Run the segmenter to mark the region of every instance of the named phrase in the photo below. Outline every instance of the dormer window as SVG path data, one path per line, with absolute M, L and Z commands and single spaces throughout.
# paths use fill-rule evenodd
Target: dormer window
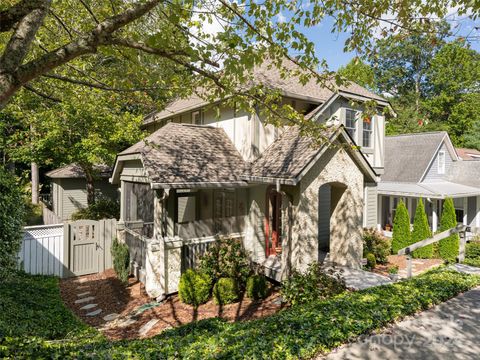
M 445 174 L 445 151 L 439 151 L 438 156 L 438 174 Z
M 373 130 L 372 123 L 372 119 L 367 116 L 363 118 L 363 125 L 362 142 L 362 146 L 366 148 L 371 148 L 372 146 L 372 134 Z
M 350 109 L 346 109 L 345 120 L 345 127 L 350 136 L 355 140 L 356 138 L 356 118 L 357 112 L 354 110 Z
M 204 123 L 203 112 L 201 111 L 194 111 L 196 112 L 192 112 L 192 124 L 199 125 L 204 125 Z

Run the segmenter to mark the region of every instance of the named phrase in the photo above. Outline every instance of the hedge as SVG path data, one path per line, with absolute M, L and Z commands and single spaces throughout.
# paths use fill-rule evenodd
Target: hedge
M 422 199 L 420 198 L 416 209 L 413 228 L 412 235 L 412 244 L 426 239 L 431 237 L 432 235 L 430 228 Z M 414 258 L 433 258 L 433 244 L 431 244 L 415 250 L 412 254 Z
M 439 241 L 438 249 L 440 257 L 445 260 L 452 262 L 455 261 L 459 254 L 459 234 L 454 234 Z M 457 226 L 457 222 L 453 200 L 450 198 L 446 198 L 443 205 L 443 209 L 441 219 L 440 227 L 440 231 L 444 231 L 453 228 Z
M 462 274 L 455 271 L 437 269 L 406 281 L 356 292 L 346 292 L 331 298 L 292 307 L 266 318 L 250 321 L 230 323 L 217 318 L 204 320 L 168 330 L 150 339 L 110 342 L 102 338 L 87 339 L 81 338 L 75 341 L 68 341 L 61 343 L 53 343 L 40 339 L 24 338 L 10 339 L 0 347 L 0 358 L 6 350 L 12 350 L 11 356 L 26 357 L 31 356 L 49 358 L 53 357 L 64 358 L 184 358 L 195 359 L 214 358 L 237 359 L 249 358 L 256 359 L 291 359 L 312 357 L 319 353 L 326 353 L 346 342 L 354 340 L 357 336 L 379 329 L 392 322 L 445 301 L 480 284 L 480 276 Z
M 396 209 L 396 212 L 394 220 L 392 238 L 392 252 L 395 256 L 400 249 L 404 248 L 411 244 L 412 240 L 410 226 L 410 219 L 408 211 L 403 201 L 401 199 Z

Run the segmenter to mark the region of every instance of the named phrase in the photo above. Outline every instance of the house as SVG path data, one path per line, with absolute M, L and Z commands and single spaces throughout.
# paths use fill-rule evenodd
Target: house
M 70 164 L 50 171 L 45 175 L 51 179 L 51 199 L 50 203 L 51 210 L 58 221 L 65 221 L 70 220 L 72 214 L 81 209 L 87 207 L 87 196 L 85 175 L 82 169 L 76 164 Z M 98 165 L 96 168 L 98 178 L 95 182 L 95 191 L 100 195 L 114 199 L 118 199 L 118 188 L 110 184 L 108 180 L 111 174 L 111 168 L 104 165 Z
M 477 149 L 460 148 L 456 148 L 456 151 L 459 158 L 463 160 L 480 160 L 480 151 L 476 150 Z
M 111 181 L 121 186 L 121 214 L 119 234 L 129 245 L 134 267 L 140 278 L 145 277 L 146 291 L 156 297 L 175 292 L 182 269 L 193 265 L 197 258 L 218 235 L 241 239 L 253 262 L 261 264 L 269 277 L 281 281 L 294 269 L 302 270 L 312 261 L 327 261 L 341 265 L 360 268 L 362 255 L 362 227 L 377 225 L 377 181 L 384 168 L 384 108 L 390 105 L 384 99 L 355 84 L 344 87 L 335 92 L 321 87 L 313 80 L 304 85 L 293 75 L 285 79 L 275 67 L 262 66 L 256 69 L 255 78 L 282 92 L 284 101 L 306 116 L 309 121 L 323 123 L 322 136 L 330 140 L 317 147 L 310 138 L 301 135 L 297 127 L 276 128 L 266 123 L 259 113 L 250 114 L 221 103 L 209 104 L 196 96 L 175 101 L 161 111 L 147 117 L 143 126 L 152 134 L 144 140 L 118 154 Z M 361 103 L 374 100 L 378 105 L 377 114 L 367 118 L 362 115 L 363 105 L 352 107 L 352 100 Z M 361 152 L 355 147 L 361 143 Z
M 385 137 L 385 170 L 378 185 L 379 205 L 378 211 L 379 227 L 391 229 L 396 209 L 400 199 L 404 201 L 409 212 L 412 224 L 419 198 L 423 198 L 430 226 L 433 232 L 438 231 L 444 199 L 448 197 L 453 198 L 458 222 L 470 226 L 480 226 L 480 161 L 463 161 L 458 155 L 447 133 L 442 131 L 392 136 Z

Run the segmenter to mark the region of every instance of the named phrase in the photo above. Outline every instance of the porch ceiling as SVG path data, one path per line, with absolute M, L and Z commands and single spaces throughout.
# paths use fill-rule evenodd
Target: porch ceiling
M 383 181 L 378 184 L 378 194 L 382 195 L 386 195 L 418 197 L 425 197 L 442 199 L 448 197 L 454 198 L 474 196 L 480 195 L 480 188 L 469 186 L 447 181 L 413 183 L 405 182 L 393 182 Z

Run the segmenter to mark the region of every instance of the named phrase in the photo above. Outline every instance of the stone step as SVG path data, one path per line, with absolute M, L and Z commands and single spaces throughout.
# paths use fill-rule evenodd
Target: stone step
M 103 317 L 103 320 L 107 321 L 111 321 L 117 319 L 120 315 L 116 313 L 112 313 L 110 314 L 109 314 Z
M 98 309 L 94 311 L 86 314 L 88 316 L 95 316 L 99 315 L 102 311 L 102 309 Z
M 83 310 L 87 310 L 97 307 L 97 304 L 88 304 L 86 305 L 79 309 Z
M 140 336 L 144 336 L 158 323 L 159 319 L 152 319 L 149 321 L 140 328 L 138 333 Z
M 89 302 L 95 299 L 95 297 L 91 296 L 89 297 L 82 298 L 80 299 L 75 301 L 76 304 L 80 304 Z
M 92 293 L 89 291 L 84 292 L 76 295 L 78 296 L 76 297 L 83 297 Z

